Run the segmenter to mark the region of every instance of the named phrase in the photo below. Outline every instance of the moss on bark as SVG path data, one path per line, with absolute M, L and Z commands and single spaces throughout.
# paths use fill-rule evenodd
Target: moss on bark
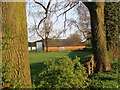
M 9 74 L 10 81 L 11 80 L 16 78 L 19 79 L 21 85 L 25 84 L 28 85 L 24 87 L 31 87 L 31 83 L 30 68 L 28 53 L 28 39 L 27 30 L 26 15 L 25 2 L 5 2 L 3 3 L 2 4 L 2 29 L 3 41 L 3 45 L 4 49 L 2 54 L 3 58 L 2 56 L 3 63 L 7 66 L 4 67 L 8 67 L 10 72 L 6 74 Z M 4 82 L 3 87 L 8 87 L 12 84 L 11 83 L 7 84 L 9 83 Z
M 97 63 L 96 68 L 96 72 L 102 72 L 103 70 L 106 71 L 110 71 L 111 69 L 111 68 L 108 56 L 106 44 L 106 37 L 104 27 L 104 2 L 93 2 L 91 3 L 85 3 L 85 4 L 88 8 L 90 12 L 91 18 L 91 26 L 92 30 L 91 28 L 92 34 L 92 42 L 93 52 L 95 60 Z

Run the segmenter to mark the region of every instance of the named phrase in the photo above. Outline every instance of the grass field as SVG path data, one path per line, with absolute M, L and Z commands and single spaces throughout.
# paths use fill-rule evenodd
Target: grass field
M 83 51 L 65 51 L 51 52 L 30 52 L 29 54 L 30 62 L 31 66 L 30 64 L 31 69 L 31 73 L 32 75 L 36 75 L 40 73 L 44 68 L 45 67 L 43 63 L 43 62 L 51 60 L 56 60 L 60 58 L 63 58 L 64 56 L 68 56 L 72 59 L 74 59 L 76 56 L 81 58 L 81 60 L 86 56 L 92 53 L 90 49 L 87 49 Z

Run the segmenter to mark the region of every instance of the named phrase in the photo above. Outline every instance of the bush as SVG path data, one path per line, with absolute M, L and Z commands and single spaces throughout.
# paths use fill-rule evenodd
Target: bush
M 86 88 L 89 84 L 89 79 L 87 77 L 86 68 L 81 65 L 79 61 L 79 58 L 77 58 L 73 60 L 72 60 L 68 57 L 64 57 L 66 58 L 62 58 L 58 60 L 56 60 L 45 62 L 46 67 L 47 66 L 44 71 L 39 74 L 39 86 L 38 84 L 37 88 Z

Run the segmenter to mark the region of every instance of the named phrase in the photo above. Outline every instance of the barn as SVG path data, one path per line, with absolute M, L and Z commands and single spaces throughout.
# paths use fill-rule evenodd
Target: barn
M 71 44 L 69 43 L 71 42 L 66 39 L 56 39 L 58 40 L 54 39 L 49 39 L 48 42 L 48 51 L 63 51 L 67 50 L 65 51 L 76 50 L 82 50 L 87 47 L 84 45 L 85 44 L 81 42 L 76 44 L 77 45 Z M 28 42 L 28 50 L 31 51 L 46 51 L 46 46 L 43 40 L 37 40 L 39 41 L 32 42 Z

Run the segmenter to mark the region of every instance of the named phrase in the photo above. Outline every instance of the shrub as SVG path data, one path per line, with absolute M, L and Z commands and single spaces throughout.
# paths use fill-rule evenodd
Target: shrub
M 63 57 L 65 58 L 62 58 L 58 60 L 54 60 L 46 62 L 45 63 L 46 67 L 44 71 L 42 71 L 39 75 L 39 85 L 36 87 L 41 88 L 86 88 L 89 84 L 89 79 L 87 77 L 86 68 L 81 65 L 79 61 L 79 58 L 76 57 L 76 59 L 72 60 L 68 57 Z

